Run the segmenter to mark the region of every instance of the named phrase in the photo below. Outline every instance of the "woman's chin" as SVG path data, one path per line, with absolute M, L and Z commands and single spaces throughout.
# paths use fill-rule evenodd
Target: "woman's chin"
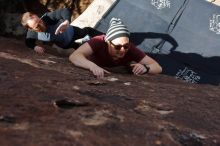
M 126 55 L 124 54 L 120 54 L 119 53 L 118 58 L 122 58 Z
M 117 56 L 112 59 L 117 60 L 124 58 L 123 57 L 123 56 Z

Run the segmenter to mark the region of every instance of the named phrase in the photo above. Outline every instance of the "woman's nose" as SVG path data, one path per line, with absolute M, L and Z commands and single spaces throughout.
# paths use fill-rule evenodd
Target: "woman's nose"
M 122 46 L 120 50 L 120 52 L 124 52 L 125 50 L 126 49 Z

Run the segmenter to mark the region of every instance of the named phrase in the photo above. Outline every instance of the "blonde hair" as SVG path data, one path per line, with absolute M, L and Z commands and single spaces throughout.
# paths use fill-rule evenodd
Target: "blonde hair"
M 27 21 L 31 19 L 33 15 L 37 15 L 31 12 L 27 12 L 23 14 L 21 18 L 21 23 L 24 27 L 29 28 L 29 27 L 27 23 Z

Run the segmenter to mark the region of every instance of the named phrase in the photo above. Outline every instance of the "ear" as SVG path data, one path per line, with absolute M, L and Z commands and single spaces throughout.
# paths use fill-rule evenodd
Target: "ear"
M 111 44 L 110 41 L 106 41 L 106 42 L 109 48 L 110 46 L 111 48 Z

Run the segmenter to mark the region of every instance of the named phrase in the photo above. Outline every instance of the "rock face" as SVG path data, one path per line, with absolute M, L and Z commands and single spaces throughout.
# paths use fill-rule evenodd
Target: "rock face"
M 0 37 L 0 100 L 0 146 L 13 146 L 17 145 L 28 146 L 34 145 L 43 146 L 62 146 L 69 145 L 92 146 L 196 146 L 220 146 L 220 91 L 218 86 L 188 84 L 170 77 L 160 75 L 152 76 L 148 75 L 142 76 L 136 76 L 126 73 L 113 73 L 101 80 L 95 79 L 90 72 L 74 67 L 68 60 L 68 58 L 63 58 L 49 54 L 39 55 L 25 48 L 23 42 L 13 39 L 8 39 Z
M 23 7 L 22 8 L 22 3 L 18 2 L 20 1 L 6 0 L 1 0 L 0 3 L 0 20 L 1 18 L 0 25 L 0 35 L 21 35 L 25 32 L 24 31 L 19 24 L 20 23 L 19 21 L 20 15 L 22 11 Z

